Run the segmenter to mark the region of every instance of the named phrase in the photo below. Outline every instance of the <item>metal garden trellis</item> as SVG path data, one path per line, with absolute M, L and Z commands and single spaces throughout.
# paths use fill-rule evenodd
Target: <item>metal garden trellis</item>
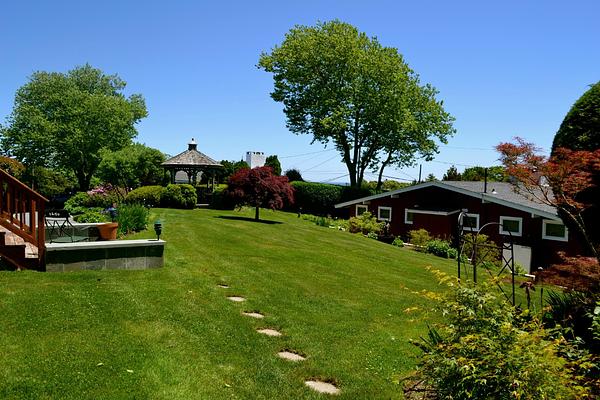
M 513 239 L 512 234 L 508 230 L 509 238 L 508 243 L 503 242 L 502 245 L 478 243 L 479 234 L 485 229 L 490 226 L 500 226 L 499 222 L 492 222 L 485 224 L 473 234 L 468 237 L 465 234 L 463 222 L 464 218 L 467 214 L 467 210 L 462 209 L 459 214 L 458 219 L 458 253 L 457 258 L 459 282 L 461 278 L 461 270 L 464 269 L 465 277 L 468 277 L 468 259 L 464 256 L 463 251 L 465 244 L 472 244 L 471 263 L 473 270 L 472 274 L 474 283 L 477 283 L 477 270 L 479 266 L 483 266 L 490 276 L 494 277 L 493 271 L 485 265 L 487 256 L 500 253 L 501 268 L 496 275 L 497 278 L 508 269 L 511 275 L 511 280 L 512 292 L 510 298 L 500 283 L 496 280 L 496 284 L 507 300 L 511 302 L 514 307 L 516 303 L 515 296 L 515 277 L 516 273 L 515 269 L 514 256 Z

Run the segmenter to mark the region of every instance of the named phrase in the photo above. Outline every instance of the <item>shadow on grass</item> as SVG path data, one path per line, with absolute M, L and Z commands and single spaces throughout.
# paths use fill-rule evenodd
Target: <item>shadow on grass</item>
M 222 215 L 218 216 L 215 216 L 215 218 L 225 219 L 230 220 L 234 220 L 252 222 L 256 223 L 269 224 L 281 224 L 283 223 L 279 221 L 263 220 L 262 219 L 257 221 L 254 218 L 237 216 L 227 216 Z

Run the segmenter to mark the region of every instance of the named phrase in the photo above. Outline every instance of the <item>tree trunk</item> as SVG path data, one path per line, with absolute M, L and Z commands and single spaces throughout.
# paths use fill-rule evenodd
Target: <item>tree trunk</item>
M 89 190 L 90 183 L 91 179 L 91 174 L 89 175 L 85 174 L 85 173 L 80 171 L 76 171 L 76 175 L 78 182 L 79 190 L 81 191 L 85 191 Z
M 259 221 L 259 206 L 256 206 L 255 211 L 255 221 Z
M 382 182 L 383 172 L 385 168 L 389 163 L 391 159 L 391 154 L 388 154 L 388 155 L 387 159 L 383 162 L 379 171 L 378 178 L 377 186 L 376 187 L 376 191 L 380 191 L 382 186 Z

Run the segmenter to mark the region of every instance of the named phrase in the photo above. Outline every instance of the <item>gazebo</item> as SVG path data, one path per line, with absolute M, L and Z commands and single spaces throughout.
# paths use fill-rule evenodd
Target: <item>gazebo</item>
M 198 174 L 209 174 L 210 178 L 207 182 L 207 188 L 210 183 L 213 189 L 214 187 L 215 173 L 224 167 L 221 164 L 197 150 L 197 144 L 192 137 L 187 150 L 173 157 L 162 163 L 163 168 L 170 173 L 170 177 L 171 183 L 175 183 L 177 173 L 181 171 L 186 173 L 188 178 L 188 183 L 196 185 L 198 179 Z

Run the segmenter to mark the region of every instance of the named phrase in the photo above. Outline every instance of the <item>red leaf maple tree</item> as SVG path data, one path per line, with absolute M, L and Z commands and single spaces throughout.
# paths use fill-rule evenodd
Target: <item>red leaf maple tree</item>
M 595 221 L 589 216 L 597 214 L 591 210 L 600 208 L 600 200 L 597 196 L 597 190 L 600 178 L 600 149 L 593 151 L 572 150 L 564 148 L 555 149 L 550 157 L 543 156 L 535 145 L 517 137 L 514 143 L 502 143 L 495 147 L 500 154 L 500 160 L 513 180 L 515 190 L 534 201 L 555 207 L 567 226 L 574 228 L 580 233 L 590 251 L 600 261 L 600 241 L 590 232 L 598 230 L 599 221 Z
M 269 208 L 274 210 L 283 208 L 285 204 L 293 204 L 294 198 L 294 192 L 286 176 L 280 176 L 274 175 L 271 167 L 266 166 L 250 169 L 246 168 L 238 171 L 229 178 L 227 192 L 237 206 L 248 205 L 255 207 L 255 220 L 259 221 L 259 211 L 260 207 Z

